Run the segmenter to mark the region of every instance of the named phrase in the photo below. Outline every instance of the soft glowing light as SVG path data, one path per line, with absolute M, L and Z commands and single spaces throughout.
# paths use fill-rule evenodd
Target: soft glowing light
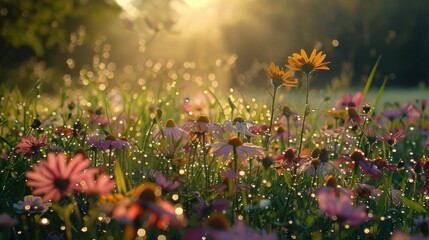
M 189 7 L 194 8 L 201 8 L 206 6 L 215 1 L 213 0 L 185 0 L 185 2 Z

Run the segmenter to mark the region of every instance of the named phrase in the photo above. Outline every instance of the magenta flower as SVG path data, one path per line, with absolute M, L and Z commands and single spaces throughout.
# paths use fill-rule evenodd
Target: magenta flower
M 84 170 L 90 166 L 90 160 L 85 158 L 82 154 L 77 154 L 68 162 L 65 154 L 61 153 L 55 154 L 49 152 L 47 161 L 41 161 L 37 164 L 33 165 L 33 171 L 29 171 L 24 175 L 28 178 L 27 186 L 33 188 L 32 195 L 43 195 L 43 201 L 47 201 L 51 199 L 57 202 L 64 196 L 68 196 L 75 191 L 80 191 L 82 188 L 80 182 L 95 174 L 99 170 L 95 169 Z
M 210 215 L 213 211 L 217 211 L 219 212 L 223 210 L 226 210 L 231 208 L 231 202 L 225 199 L 216 199 L 210 202 L 206 202 L 199 196 L 196 197 L 199 203 L 200 204 L 195 207 L 195 209 L 200 217 L 204 217 Z
M 225 139 L 221 138 L 220 139 L 222 143 L 213 144 L 209 144 L 212 148 L 212 153 L 217 157 L 222 156 L 223 160 L 223 161 L 227 160 L 227 157 L 232 153 L 234 148 L 237 154 L 238 158 L 242 160 L 245 163 L 247 163 L 246 153 L 249 154 L 260 156 L 263 154 L 263 148 L 260 147 L 256 145 L 249 143 L 243 143 L 240 139 L 236 137 L 233 137 L 229 139 L 231 140 L 226 141 Z
M 42 136 L 38 139 L 37 140 L 34 134 L 31 135 L 27 137 L 23 137 L 20 142 L 16 145 L 17 150 L 16 151 L 17 154 L 24 154 L 27 156 L 37 155 L 42 147 L 47 146 L 46 142 L 47 136 L 45 135 Z
M 28 195 L 24 197 L 24 201 L 18 201 L 17 203 L 13 204 L 13 206 L 16 210 L 18 214 L 24 214 L 28 215 L 31 214 L 42 214 L 46 212 L 52 204 L 48 202 L 49 203 L 43 203 L 42 198 L 38 196 Z
M 330 217 L 335 220 L 341 220 L 350 225 L 358 225 L 370 219 L 365 211 L 366 205 L 361 205 L 355 208 L 352 203 L 352 198 L 346 194 L 342 194 L 338 197 L 326 191 L 320 191 L 316 194 L 320 209 L 326 213 Z

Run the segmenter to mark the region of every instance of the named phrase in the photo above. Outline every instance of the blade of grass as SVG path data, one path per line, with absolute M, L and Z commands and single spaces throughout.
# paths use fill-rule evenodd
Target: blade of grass
M 386 83 L 387 83 L 388 77 L 385 77 L 384 81 L 383 82 L 383 83 L 379 89 L 379 90 L 374 103 L 373 106 L 374 108 L 371 110 L 370 115 L 374 114 L 375 108 L 377 105 L 380 99 L 382 94 L 384 91 Z
M 371 71 L 369 76 L 366 82 L 363 93 L 363 97 L 362 102 L 364 102 L 366 98 L 366 96 L 368 92 L 374 78 L 376 70 L 377 70 L 379 63 L 381 59 L 382 55 L 380 55 L 377 60 Z

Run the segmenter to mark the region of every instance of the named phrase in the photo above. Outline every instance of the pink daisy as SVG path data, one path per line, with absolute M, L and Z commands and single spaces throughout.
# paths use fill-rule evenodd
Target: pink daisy
M 45 135 L 41 136 L 39 139 L 35 139 L 37 138 L 33 134 L 28 137 L 23 137 L 20 142 L 16 145 L 17 150 L 16 151 L 17 154 L 24 154 L 27 156 L 31 156 L 39 153 L 40 148 L 47 146 L 46 142 L 47 136 Z
M 65 154 L 61 153 L 55 154 L 49 152 L 47 161 L 41 161 L 37 164 L 33 166 L 33 171 L 29 171 L 25 174 L 28 179 L 27 186 L 33 188 L 32 195 L 43 195 L 43 201 L 52 200 L 57 202 L 60 201 L 61 197 L 71 195 L 76 190 L 81 190 L 82 188 L 80 184 L 81 181 L 88 179 L 88 176 L 93 176 L 98 170 L 94 168 L 86 171 L 84 170 L 90 166 L 90 160 L 85 158 L 83 154 L 77 154 L 68 162 Z
M 361 205 L 357 207 L 353 207 L 352 199 L 349 195 L 345 194 L 341 194 L 339 198 L 336 196 L 326 191 L 318 191 L 317 194 L 317 198 L 319 205 L 320 209 L 326 213 L 330 218 L 344 220 L 347 224 L 352 225 L 358 225 L 370 219 L 365 211 L 366 205 Z
M 234 148 L 235 148 L 238 158 L 242 160 L 245 164 L 247 162 L 246 155 L 246 153 L 259 156 L 263 154 L 263 148 L 260 147 L 256 145 L 249 143 L 243 143 L 240 139 L 236 137 L 232 137 L 227 142 L 225 139 L 221 138 L 220 137 L 221 143 L 213 144 L 209 144 L 209 146 L 213 147 L 212 149 L 212 153 L 216 156 L 222 156 L 224 161 L 226 160 L 228 156 L 232 153 Z

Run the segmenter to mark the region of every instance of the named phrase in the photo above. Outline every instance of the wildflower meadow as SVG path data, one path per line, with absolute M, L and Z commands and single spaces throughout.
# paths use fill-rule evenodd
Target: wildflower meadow
M 271 85 L 260 93 L 244 96 L 232 88 L 225 92 L 203 85 L 184 84 L 184 72 L 171 66 L 152 66 L 153 78 L 161 82 L 157 86 L 141 81 L 138 88 L 127 91 L 107 91 L 88 74 L 80 75 L 85 86 L 79 89 L 63 88 L 59 94 L 45 94 L 43 82 L 32 82 L 28 94 L 8 84 L 1 84 L 0 99 L 0 217 L 1 239 L 215 239 L 423 239 L 429 236 L 428 198 L 429 182 L 429 122 L 426 98 L 418 98 L 400 102 L 391 98 L 380 104 L 387 83 L 374 87 L 372 82 L 382 57 L 375 62 L 365 84 L 357 91 L 341 91 L 336 98 L 320 100 L 311 85 L 331 69 L 330 57 L 317 49 L 295 51 L 283 64 L 265 63 L 262 69 Z M 186 88 L 189 97 L 184 100 L 181 88 Z M 376 91 L 376 96 L 368 97 L 369 90 Z M 165 68 L 170 71 L 159 71 L 154 68 Z

